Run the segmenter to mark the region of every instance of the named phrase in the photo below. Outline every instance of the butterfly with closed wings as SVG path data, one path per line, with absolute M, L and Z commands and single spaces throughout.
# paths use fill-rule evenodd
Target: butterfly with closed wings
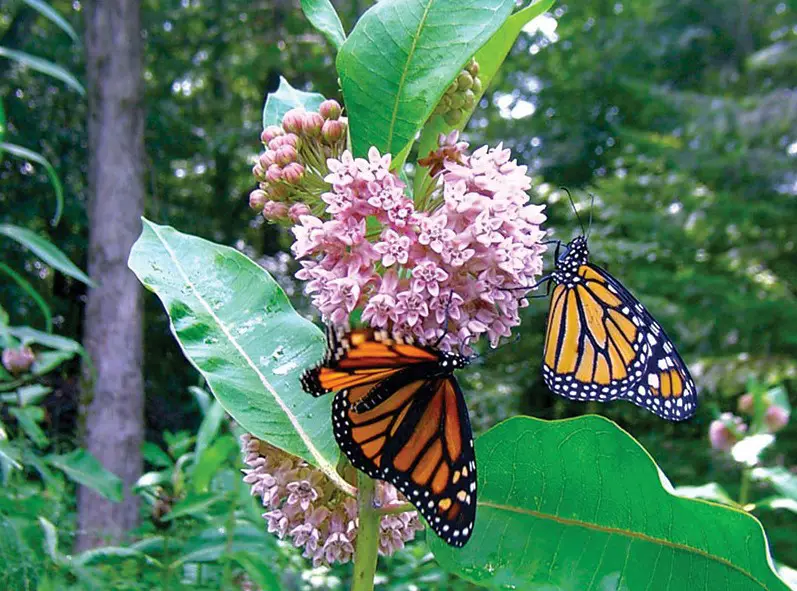
M 697 390 L 686 366 L 669 337 L 642 304 L 608 272 L 590 262 L 586 236 L 580 235 L 566 245 L 564 253 L 559 255 L 559 243 L 555 252 L 556 266 L 551 275 L 542 279 L 535 287 L 544 283 L 555 284 L 550 300 L 543 363 L 543 377 L 548 388 L 558 395 L 577 401 L 609 401 L 624 398 L 666 420 L 680 421 L 690 418 L 696 410 Z
M 301 380 L 304 389 L 315 397 L 336 391 L 332 407 L 333 432 L 338 444 L 353 465 L 373 478 L 384 480 L 396 486 L 421 513 L 435 533 L 452 546 L 462 547 L 471 536 L 476 514 L 476 467 L 471 428 L 463 394 L 452 372 L 469 364 L 469 358 L 460 354 L 442 351 L 433 346 L 416 344 L 411 341 L 379 330 L 364 329 L 342 332 L 327 328 L 327 354 L 318 366 L 305 372 Z

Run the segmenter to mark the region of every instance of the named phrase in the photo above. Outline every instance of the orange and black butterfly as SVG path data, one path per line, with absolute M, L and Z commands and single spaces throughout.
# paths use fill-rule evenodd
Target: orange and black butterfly
M 419 510 L 435 533 L 450 545 L 462 547 L 471 536 L 476 512 L 476 467 L 471 428 L 463 394 L 452 372 L 469 364 L 469 358 L 455 353 L 446 352 L 374 329 L 360 329 L 341 333 L 329 328 L 326 356 L 319 366 L 305 372 L 301 379 L 304 390 L 315 396 L 337 391 L 332 408 L 333 431 L 338 444 L 354 466 L 372 477 L 390 482 Z
M 669 421 L 680 421 L 690 418 L 696 410 L 697 390 L 686 366 L 670 339 L 651 315 L 631 293 L 606 271 L 588 261 L 587 239 L 582 234 L 565 246 L 565 251 L 559 256 L 559 243 L 555 252 L 556 266 L 552 274 L 538 283 L 553 282 L 555 286 L 551 295 L 544 354 L 543 377 L 546 384 L 554 393 L 576 401 L 605 401 L 625 399 Z

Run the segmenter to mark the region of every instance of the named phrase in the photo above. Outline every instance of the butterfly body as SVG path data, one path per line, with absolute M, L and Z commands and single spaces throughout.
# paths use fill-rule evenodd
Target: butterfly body
M 556 285 L 551 295 L 543 367 L 543 380 L 553 392 L 573 400 L 584 401 L 606 401 L 624 398 L 670 421 L 685 420 L 694 414 L 696 406 L 696 388 L 686 366 L 666 333 L 639 301 L 608 272 L 589 262 L 589 253 L 585 237 L 579 236 L 569 243 L 561 256 L 557 256 L 556 267 L 549 279 Z
M 440 537 L 453 546 L 463 546 L 471 535 L 475 519 L 476 497 L 476 467 L 470 423 L 462 392 L 452 373 L 470 363 L 465 356 L 414 343 L 381 331 L 363 329 L 342 333 L 329 330 L 327 354 L 319 366 L 307 371 L 301 379 L 305 390 L 316 396 L 335 391 L 332 412 L 333 431 L 338 445 L 354 466 L 374 478 L 385 480 L 396 486 L 421 513 L 432 528 Z

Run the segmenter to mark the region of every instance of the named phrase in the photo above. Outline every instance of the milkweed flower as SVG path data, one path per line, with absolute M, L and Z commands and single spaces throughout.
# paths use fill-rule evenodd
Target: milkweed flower
M 262 515 L 267 524 L 267 530 L 290 542 L 317 566 L 349 562 L 353 557 L 358 529 L 358 507 L 355 499 L 344 494 L 320 471 L 313 468 L 306 463 L 248 434 L 241 436 L 241 446 L 247 468 L 243 470 L 243 481 L 250 486 L 251 494 L 261 499 L 266 510 Z M 390 555 L 415 537 L 415 533 L 423 528 L 415 510 L 381 517 L 379 549 L 381 555 Z M 396 489 L 388 483 L 378 482 L 375 502 L 382 508 L 405 504 Z
M 709 438 L 712 448 L 722 451 L 729 451 L 736 443 L 742 439 L 747 431 L 747 426 L 740 417 L 736 416 L 731 413 L 726 412 L 721 414 L 719 418 L 711 422 L 709 429 Z

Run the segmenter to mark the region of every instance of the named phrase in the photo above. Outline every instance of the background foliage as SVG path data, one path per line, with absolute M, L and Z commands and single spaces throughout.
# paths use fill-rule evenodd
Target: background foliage
M 672 334 L 692 368 L 703 395 L 699 415 L 687 425 L 667 425 L 629 405 L 591 407 L 552 398 L 538 374 L 546 305 L 535 301 L 526 312 L 522 342 L 498 351 L 462 377 L 477 432 L 518 411 L 548 419 L 600 411 L 638 438 L 676 485 L 718 482 L 738 498 L 739 469 L 705 445 L 708 424 L 718 410 L 732 409 L 751 377 L 768 384 L 782 383 L 794 401 L 797 322 L 794 228 L 797 224 L 797 92 L 794 87 L 797 41 L 797 14 L 789 2 L 736 0 L 557 3 L 545 17 L 528 26 L 485 95 L 466 133 L 473 146 L 502 141 L 538 176 L 538 199 L 548 202 L 549 225 L 562 240 L 572 237 L 579 225 L 559 186 L 570 187 L 584 212 L 594 198 L 590 244 L 594 259 L 622 279 Z M 293 262 L 284 252 L 287 236 L 251 216 L 246 198 L 252 184 L 249 159 L 257 149 L 264 93 L 275 90 L 282 75 L 298 87 L 340 99 L 333 71 L 334 45 L 310 27 L 295 3 L 287 0 L 213 1 L 205 3 L 145 2 L 144 19 L 150 195 L 146 210 L 149 218 L 236 248 L 257 259 L 303 307 L 292 280 Z M 0 223 L 14 223 L 49 238 L 83 269 L 86 243 L 85 99 L 64 84 L 0 58 L 0 93 L 5 109 L 8 142 L 36 148 L 56 169 L 66 191 L 61 224 L 52 227 L 53 201 L 45 169 L 5 155 L 0 162 Z M 190 389 L 198 380 L 174 342 L 158 302 L 147 297 L 146 342 L 148 461 L 154 471 L 179 460 L 205 416 Z M 82 72 L 80 45 L 24 1 L 0 6 L 0 46 L 52 59 L 73 72 Z M 79 340 L 84 284 L 41 263 L 15 241 L 1 239 L 0 257 L 45 296 L 57 333 Z M 77 361 L 67 360 L 44 383 L 53 390 L 42 402 L 44 428 L 52 441 L 70 440 L 75 432 Z M 426 569 L 430 585 L 450 585 L 419 544 L 381 566 L 389 584 L 401 588 L 415 568 Z M 795 514 L 781 510 L 760 513 L 777 559 L 796 565 Z M 0 282 L 0 300 L 13 325 L 45 326 L 34 302 L 12 282 Z M 205 551 L 180 545 L 229 514 L 217 514 L 212 503 L 178 521 L 170 552 Z M 769 452 L 769 463 L 793 470 L 797 444 L 793 422 Z M 63 510 L 49 516 L 66 548 L 73 501 L 64 493 Z M 369 1 L 336 2 L 346 32 Z M 206 553 L 209 582 L 228 575 L 217 559 L 233 547 Z M 80 32 L 80 3 L 51 2 Z M 300 573 L 304 564 L 284 548 L 274 548 L 286 567 Z M 60 565 L 52 545 L 51 569 L 72 582 L 81 574 Z M 328 574 L 316 573 L 288 581 L 298 587 L 317 575 L 329 586 Z M 234 519 L 253 509 L 242 500 Z M 118 559 L 135 571 L 135 555 Z M 234 487 L 231 470 L 217 480 Z M 340 582 L 347 574 L 331 573 Z

